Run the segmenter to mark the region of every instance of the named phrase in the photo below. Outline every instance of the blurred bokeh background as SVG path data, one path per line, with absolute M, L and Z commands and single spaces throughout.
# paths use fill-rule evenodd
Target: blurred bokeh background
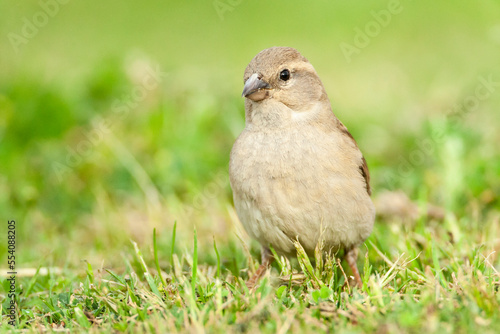
M 310 60 L 323 80 L 335 112 L 356 138 L 370 166 L 375 199 L 385 189 L 402 189 L 412 200 L 438 205 L 457 217 L 468 216 L 467 224 L 480 224 L 485 219 L 498 218 L 500 182 L 500 63 L 500 4 L 497 0 L 467 1 L 319 1 L 308 3 L 300 1 L 123 1 L 28 0 L 0 2 L 0 207 L 1 231 L 6 231 L 6 220 L 15 219 L 18 224 L 18 266 L 79 266 L 82 259 L 113 266 L 121 262 L 121 251 L 130 247 L 129 239 L 150 245 L 152 228 L 157 227 L 161 244 L 168 244 L 174 220 L 178 226 L 178 248 L 191 244 L 193 227 L 197 226 L 201 247 L 207 247 L 216 239 L 224 256 L 240 245 L 227 174 L 230 147 L 244 126 L 242 79 L 244 68 L 256 53 L 270 46 L 293 46 Z M 4 258 L 6 249 L 1 246 L 0 257 Z

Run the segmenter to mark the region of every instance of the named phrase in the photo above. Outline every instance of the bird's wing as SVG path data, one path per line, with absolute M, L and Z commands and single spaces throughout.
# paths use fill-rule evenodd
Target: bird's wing
M 359 170 L 365 181 L 366 185 L 366 189 L 368 194 L 371 195 L 370 178 L 370 176 L 368 166 L 366 161 L 363 155 L 361 155 L 361 162 L 359 166 Z M 347 128 L 342 122 L 338 121 L 339 122 L 338 126 L 342 133 L 349 138 L 350 138 L 357 149 L 359 150 L 359 148 L 354 138 L 350 133 Z

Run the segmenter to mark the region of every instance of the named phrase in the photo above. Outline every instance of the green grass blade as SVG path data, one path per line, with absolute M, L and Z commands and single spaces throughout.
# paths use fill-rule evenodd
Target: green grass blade
M 131 241 L 134 247 L 135 252 L 136 256 L 139 261 L 144 272 L 144 276 L 152 292 L 156 295 L 161 299 L 162 297 L 161 293 L 159 292 L 158 288 L 151 275 L 143 257 L 142 253 L 139 248 L 136 242 L 132 241 Z
M 432 259 L 435 272 L 438 279 L 441 285 L 441 286 L 445 287 L 445 280 L 444 276 L 442 272 L 442 269 L 439 262 L 438 253 L 438 249 L 435 243 L 436 242 L 432 242 Z
M 87 268 L 86 272 L 90 283 L 93 284 L 94 284 L 95 277 L 93 271 L 93 269 L 90 263 L 88 261 L 87 264 Z
M 217 247 L 215 239 L 215 237 L 213 237 L 213 242 L 214 250 L 216 254 L 217 260 L 217 266 L 216 277 L 219 278 L 220 278 L 221 273 L 220 256 Z
M 170 255 L 171 261 L 171 266 L 175 265 L 174 264 L 174 259 L 173 259 L 175 248 L 176 237 L 176 233 L 177 221 L 175 221 L 174 224 L 172 237 L 171 244 L 171 251 Z
M 25 293 L 24 295 L 25 297 L 29 296 L 29 295 L 33 288 L 37 280 L 41 266 L 41 264 L 37 269 L 34 276 L 31 279 L 29 283 Z
M 80 307 L 75 307 L 74 310 L 75 318 L 79 325 L 85 328 L 90 328 L 91 326 L 91 324 Z
M 163 284 L 164 289 L 165 289 L 167 285 L 165 280 L 161 272 L 161 269 L 159 264 L 157 247 L 156 236 L 156 228 L 154 228 L 153 231 L 153 246 L 155 263 L 158 275 L 162 284 Z
M 194 230 L 194 249 L 193 254 L 192 275 L 191 286 L 193 298 L 196 298 L 196 292 L 197 274 L 198 254 L 198 247 L 197 232 L 195 227 Z
M 320 287 L 324 285 L 317 277 L 315 273 L 314 269 L 307 254 L 298 240 L 297 240 L 293 242 L 297 252 L 297 259 L 301 268 L 306 276 L 308 276 L 311 281 L 315 287 Z

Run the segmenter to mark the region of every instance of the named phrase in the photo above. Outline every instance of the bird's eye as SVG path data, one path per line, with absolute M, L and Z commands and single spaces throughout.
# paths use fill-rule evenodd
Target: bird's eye
M 284 81 L 286 81 L 290 79 L 290 71 L 287 69 L 285 69 L 280 72 L 280 79 Z

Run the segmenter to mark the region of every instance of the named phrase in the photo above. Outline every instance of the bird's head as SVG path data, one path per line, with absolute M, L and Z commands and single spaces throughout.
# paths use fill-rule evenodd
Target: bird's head
M 312 105 L 322 101 L 329 102 L 321 81 L 314 68 L 305 57 L 293 48 L 285 47 L 273 47 L 264 50 L 257 54 L 252 60 L 247 67 L 244 74 L 244 87 L 242 96 L 250 100 L 254 103 L 260 103 L 267 100 L 273 100 L 280 103 L 297 112 L 308 110 Z

